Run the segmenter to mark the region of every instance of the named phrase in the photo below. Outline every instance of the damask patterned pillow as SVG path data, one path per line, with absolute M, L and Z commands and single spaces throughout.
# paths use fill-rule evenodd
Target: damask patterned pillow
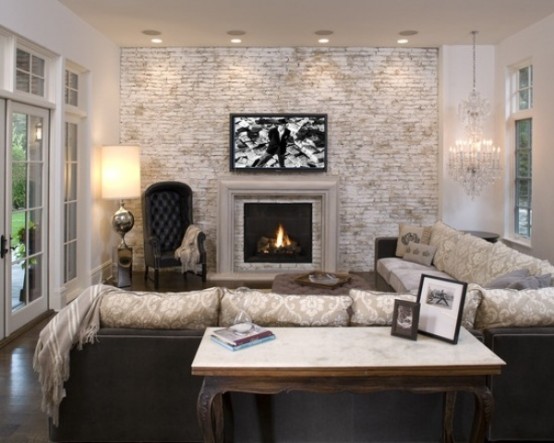
M 168 329 L 191 329 L 200 330 L 210 326 L 217 326 L 220 300 L 222 290 L 216 287 L 199 291 L 171 293 L 133 292 L 121 290 L 104 295 L 100 305 L 100 314 L 102 327 L 123 328 Z
M 437 221 L 433 226 L 429 244 L 437 248 L 433 261 L 434 266 L 440 271 L 445 271 L 445 263 L 447 258 L 454 253 L 456 245 L 459 239 L 463 234 L 455 229 L 447 225 L 441 221 Z
M 396 252 L 396 257 L 403 257 L 406 251 L 407 246 L 410 242 L 426 244 L 429 244 L 429 241 L 431 233 L 431 228 L 429 227 L 416 226 L 403 223 L 399 224 L 399 233 Z
M 392 324 L 394 301 L 396 299 L 412 301 L 416 302 L 416 296 L 411 294 L 401 294 L 372 291 L 367 291 L 351 289 L 349 293 L 353 301 L 352 306 L 351 326 L 387 326 Z
M 487 280 L 487 267 L 491 253 L 493 248 L 493 244 L 475 236 L 470 234 L 463 234 L 458 239 L 453 252 L 444 258 L 444 271 L 456 279 L 466 282 L 471 282 L 484 285 Z
M 400 294 L 371 291 L 366 291 L 351 289 L 349 294 L 353 301 L 351 323 L 352 326 L 387 326 L 392 324 L 392 320 L 394 304 L 395 299 L 412 301 L 416 301 L 417 296 L 409 294 Z M 466 294 L 462 315 L 462 320 L 461 325 L 467 329 L 473 329 L 477 311 L 481 302 L 482 296 L 480 291 L 475 289 L 474 285 L 469 285 Z
M 350 318 L 350 308 L 353 300 L 347 295 L 285 295 L 246 289 L 231 290 L 224 288 L 219 319 L 220 326 L 226 327 L 235 323 L 238 316 L 242 311 L 250 317 L 251 321 L 261 326 L 348 326 Z
M 554 287 L 550 287 L 534 290 L 496 289 L 481 289 L 483 299 L 477 314 L 475 327 L 479 329 L 507 327 L 554 326 Z
M 501 242 L 496 242 L 493 247 L 486 269 L 487 282 L 507 273 L 513 271 L 520 269 L 529 269 L 531 275 L 551 273 L 544 261 L 532 256 L 524 254 L 508 246 Z

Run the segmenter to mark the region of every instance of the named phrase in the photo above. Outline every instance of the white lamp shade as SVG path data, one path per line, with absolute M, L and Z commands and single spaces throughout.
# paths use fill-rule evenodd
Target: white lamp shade
M 136 198 L 140 196 L 140 147 L 128 145 L 117 145 L 113 146 L 102 146 L 102 197 L 106 199 L 123 199 Z

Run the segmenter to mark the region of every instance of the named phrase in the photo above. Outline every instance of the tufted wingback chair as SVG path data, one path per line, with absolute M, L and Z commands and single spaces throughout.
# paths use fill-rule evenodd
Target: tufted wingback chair
M 163 268 L 180 266 L 180 261 L 174 255 L 175 250 L 180 246 L 188 226 L 193 223 L 192 200 L 192 190 L 187 184 L 173 181 L 166 181 L 153 184 L 146 189 L 142 198 L 145 272 L 145 281 L 148 277 L 150 267 L 154 268 L 154 281 L 157 289 L 159 282 L 159 269 Z M 202 281 L 206 281 L 206 254 L 204 246 L 205 234 L 201 232 L 198 236 L 198 247 L 200 254 L 201 275 Z

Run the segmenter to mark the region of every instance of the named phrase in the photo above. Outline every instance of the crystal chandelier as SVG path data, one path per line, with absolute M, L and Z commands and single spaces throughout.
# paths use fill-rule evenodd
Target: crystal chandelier
M 452 178 L 463 186 L 465 192 L 472 199 L 479 195 L 483 187 L 491 184 L 499 178 L 501 169 L 500 162 L 500 148 L 495 146 L 492 140 L 483 138 L 483 125 L 485 120 L 489 115 L 489 104 L 487 100 L 481 97 L 476 88 L 476 46 L 475 42 L 477 31 L 472 31 L 473 39 L 473 88 L 468 98 L 461 103 L 458 110 L 461 120 L 465 127 L 466 133 L 466 139 L 456 141 L 455 145 L 450 147 L 448 169 Z

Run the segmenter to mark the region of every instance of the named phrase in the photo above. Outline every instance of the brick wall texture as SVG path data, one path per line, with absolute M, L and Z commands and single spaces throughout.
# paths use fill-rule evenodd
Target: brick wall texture
M 142 149 L 142 188 L 161 180 L 176 180 L 188 183 L 194 191 L 194 220 L 207 234 L 208 270 L 215 273 L 217 222 L 217 201 L 217 183 L 220 178 L 236 174 L 229 171 L 229 113 L 257 113 L 328 113 L 328 175 L 340 176 L 340 270 L 368 271 L 373 269 L 374 237 L 398 233 L 398 223 L 431 224 L 436 220 L 438 212 L 438 55 L 437 49 L 403 48 L 123 48 L 121 58 L 121 143 L 138 143 Z M 140 202 L 137 198 L 125 206 L 135 214 L 136 225 L 127 238 L 134 247 L 135 265 L 138 270 L 143 268 L 142 221 Z

